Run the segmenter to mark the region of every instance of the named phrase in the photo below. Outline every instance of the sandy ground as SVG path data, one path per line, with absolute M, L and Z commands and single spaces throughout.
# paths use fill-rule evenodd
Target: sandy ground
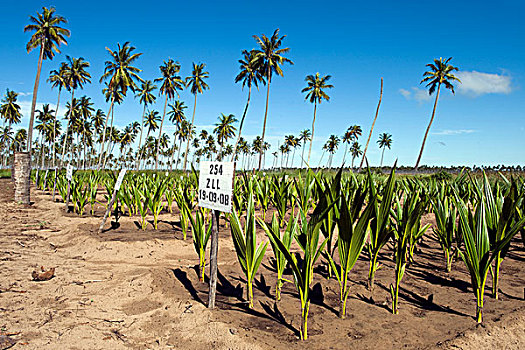
M 300 304 L 293 285 L 285 284 L 282 302 L 274 303 L 274 276 L 268 251 L 257 278 L 254 310 L 246 309 L 244 281 L 236 259 L 228 228 L 223 226 L 220 231 L 218 307 L 212 311 L 206 309 L 207 285 L 199 282 L 195 267 L 198 262 L 190 237 L 183 241 L 177 214 L 163 213 L 157 232 L 149 224 L 146 232 L 137 229 L 136 218 L 121 217 L 119 227 L 100 234 L 96 232 L 103 213 L 100 207 L 94 217 L 65 214 L 63 203 L 52 203 L 50 195 L 32 189 L 33 206 L 24 207 L 12 202 L 12 184 L 8 179 L 0 181 L 0 217 L 4 218 L 0 228 L 0 350 L 7 336 L 16 342 L 12 349 L 293 349 L 404 349 L 525 349 L 525 263 L 525 250 L 516 240 L 502 267 L 501 300 L 493 300 L 487 290 L 484 324 L 478 327 L 474 319 L 475 301 L 468 276 L 461 261 L 456 261 L 451 274 L 444 273 L 442 255 L 436 241 L 428 237 L 403 279 L 399 315 L 391 315 L 388 287 L 393 279 L 393 263 L 387 249 L 381 258 L 384 267 L 377 274 L 377 285 L 373 297 L 366 288 L 367 261 L 361 259 L 351 273 L 352 280 L 347 319 L 338 319 L 338 285 L 336 280 L 325 278 L 325 270 L 319 265 L 314 281 L 314 298 L 310 313 L 308 342 L 299 341 Z M 31 281 L 31 272 L 40 267 L 56 267 L 56 275 L 51 281 L 37 282 Z M 425 220 L 432 221 L 430 214 Z

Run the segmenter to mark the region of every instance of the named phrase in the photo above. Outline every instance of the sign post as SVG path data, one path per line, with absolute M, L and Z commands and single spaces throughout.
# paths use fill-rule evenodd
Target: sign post
M 233 191 L 233 182 L 235 170 L 235 162 L 223 162 L 201 161 L 200 166 L 199 185 L 198 198 L 199 206 L 212 209 L 212 225 L 211 236 L 210 259 L 210 274 L 209 287 L 208 308 L 213 309 L 215 305 L 217 278 L 218 236 L 218 229 L 220 212 L 231 212 L 231 207 Z
M 120 188 L 123 181 L 124 175 L 125 177 L 126 169 L 124 168 L 120 170 L 117 180 L 116 180 L 113 193 L 102 221 L 99 227 L 99 228 L 98 232 L 101 233 L 103 229 L 109 215 L 116 199 L 116 196 Z
M 66 206 L 66 211 L 69 212 L 70 193 L 71 191 L 71 184 L 73 173 L 73 166 L 70 164 L 68 164 L 66 174 L 66 178 L 68 182 L 67 187 Z

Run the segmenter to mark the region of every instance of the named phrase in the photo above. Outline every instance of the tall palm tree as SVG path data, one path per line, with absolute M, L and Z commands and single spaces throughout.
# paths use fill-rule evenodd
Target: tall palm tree
M 442 84 L 454 94 L 455 94 L 453 82 L 456 81 L 462 83 L 457 77 L 453 75 L 453 71 L 458 71 L 458 68 L 449 64 L 452 58 L 452 56 L 445 60 L 441 57 L 438 59 L 434 59 L 434 63 L 430 63 L 425 65 L 431 69 L 425 72 L 420 83 L 427 83 L 426 86 L 429 90 L 429 95 L 432 95 L 436 90 L 436 95 L 432 115 L 424 136 L 420 152 L 416 162 L 415 169 L 417 171 L 423 152 L 426 140 L 435 115 L 438 100 L 440 93 L 440 88 Z
M 391 136 L 393 135 L 387 133 L 383 133 L 379 136 L 379 140 L 376 142 L 379 144 L 379 148 L 382 149 L 382 154 L 381 158 L 380 167 L 382 167 L 384 152 L 386 148 L 390 149 L 392 144 L 392 140 Z
M 189 129 L 193 130 L 194 120 L 197 102 L 197 94 L 202 94 L 205 90 L 210 88 L 205 81 L 205 80 L 209 78 L 209 73 L 206 71 L 204 71 L 206 65 L 203 63 L 197 64 L 193 63 L 192 75 L 187 77 L 185 82 L 186 86 L 189 86 L 191 92 L 194 96 L 194 106 L 191 124 Z M 186 151 L 184 157 L 184 163 L 183 170 L 186 171 L 187 157 L 188 152 L 191 138 L 187 139 Z
M 260 37 L 256 35 L 253 36 L 259 46 L 259 49 L 255 50 L 255 54 L 253 60 L 256 66 L 266 75 L 267 89 L 266 103 L 262 135 L 262 142 L 264 142 L 266 127 L 271 80 L 273 73 L 283 76 L 281 65 L 285 63 L 294 64 L 291 60 L 282 55 L 289 52 L 290 48 L 281 48 L 283 39 L 287 36 L 279 37 L 279 29 L 276 29 L 270 39 L 263 34 Z M 261 169 L 263 153 L 261 148 L 259 156 L 259 170 Z
M 307 86 L 300 92 L 307 92 L 305 100 L 309 100 L 312 103 L 314 103 L 314 110 L 312 126 L 312 135 L 309 148 L 308 159 L 308 163 L 310 162 L 311 150 L 314 137 L 314 132 L 316 115 L 317 105 L 321 103 L 324 98 L 327 102 L 331 98 L 325 93 L 324 89 L 334 88 L 332 84 L 327 84 L 327 82 L 331 77 L 330 75 L 326 75 L 321 77 L 319 73 L 314 74 L 316 75 L 308 75 L 305 79 Z
M 52 88 L 58 87 L 58 95 L 56 107 L 54 115 L 53 128 L 53 149 L 52 153 L 53 161 L 53 169 L 56 165 L 56 139 L 57 115 L 60 104 L 60 97 L 62 88 L 67 88 L 67 76 L 66 78 L 67 70 L 67 62 L 62 62 L 58 71 L 56 70 L 52 70 L 48 79 L 48 82 L 50 82 Z
M 309 129 L 305 129 L 300 132 L 299 137 L 302 143 L 302 152 L 301 159 L 302 157 L 301 166 L 305 163 L 304 156 L 305 147 L 307 142 L 310 141 L 311 141 L 311 133 Z M 309 166 L 309 164 L 306 165 Z
M 16 152 L 20 152 L 25 148 L 27 141 L 27 133 L 26 129 L 20 129 L 15 133 L 13 145 L 13 150 Z
M 166 109 L 168 102 L 168 98 L 172 100 L 175 96 L 179 97 L 178 90 L 183 90 L 184 83 L 181 77 L 176 73 L 179 73 L 181 67 L 179 63 L 170 59 L 164 62 L 159 68 L 161 72 L 162 77 L 154 80 L 157 82 L 162 82 L 160 89 L 160 94 L 165 94 L 165 101 L 163 113 L 159 130 L 159 135 L 156 142 L 159 142 L 162 134 L 163 125 L 166 113 Z M 157 170 L 158 162 L 158 153 L 155 158 L 155 170 Z
M 43 60 L 47 59 L 52 60 L 55 54 L 61 51 L 57 48 L 62 44 L 67 45 L 66 37 L 70 37 L 70 31 L 60 26 L 68 21 L 63 17 L 55 14 L 55 8 L 50 8 L 42 7 L 42 13 L 37 13 L 37 17 L 31 16 L 29 17 L 31 24 L 25 25 L 24 32 L 34 32 L 26 46 L 28 53 L 37 47 L 40 50 L 36 75 L 32 98 L 31 111 L 28 132 L 28 145 L 27 149 L 31 154 L 31 148 L 33 128 L 35 110 L 40 77 Z
M 233 156 L 232 161 L 236 155 L 237 149 L 241 135 L 242 129 L 249 105 L 251 96 L 251 92 L 252 84 L 258 89 L 258 83 L 261 82 L 264 84 L 266 84 L 263 73 L 255 60 L 256 52 L 255 50 L 248 51 L 246 50 L 242 50 L 243 58 L 238 61 L 240 64 L 240 71 L 235 80 L 236 83 L 242 81 L 242 88 L 248 85 L 248 95 L 246 104 L 241 121 L 239 127 L 239 131 L 233 152 Z
M 91 76 L 86 70 L 90 65 L 90 63 L 86 61 L 82 57 L 78 58 L 72 58 L 66 55 L 67 63 L 64 67 L 65 71 L 64 72 L 66 80 L 66 86 L 69 91 L 71 91 L 71 101 L 70 106 L 74 105 L 73 101 L 74 101 L 75 90 L 83 88 L 84 84 L 92 82 L 90 81 Z M 62 165 L 64 160 L 66 142 L 65 144 L 66 139 L 65 137 L 64 141 L 62 153 Z M 66 135 L 67 135 L 70 124 L 68 123 L 66 126 Z M 73 109 L 69 109 L 70 113 Z M 74 119 L 69 118 L 70 121 Z
M 158 123 L 162 120 L 158 111 L 152 110 L 147 113 L 145 119 L 144 127 L 147 127 L 148 131 L 146 137 L 147 138 L 149 138 L 149 133 L 158 129 Z
M 11 128 L 12 124 L 16 124 L 20 123 L 22 115 L 20 105 L 18 105 L 17 100 L 19 94 L 11 90 L 7 89 L 4 98 L 1 100 L 2 104 L 0 106 L 0 114 L 5 124 L 6 120 L 8 124 L 7 130 L 7 134 L 11 133 Z M 9 150 L 11 143 L 2 143 L 2 149 L 4 146 L 6 150 Z
M 233 114 L 226 115 L 221 113 L 221 116 L 218 118 L 219 122 L 215 124 L 215 127 L 213 131 L 217 136 L 217 141 L 220 147 L 219 146 L 218 160 L 222 160 L 224 158 L 222 152 L 224 145 L 231 137 L 235 136 L 236 127 L 232 125 L 238 121 Z
M 350 149 L 350 152 L 352 156 L 352 163 L 351 165 L 353 170 L 354 166 L 354 159 L 362 155 L 363 151 L 359 148 L 361 147 L 359 143 L 356 141 L 354 141 Z
M 331 135 L 328 140 L 327 145 L 327 150 L 330 154 L 328 163 L 328 167 L 331 168 L 332 164 L 333 156 L 337 150 L 339 145 L 340 141 L 339 137 L 335 135 Z
M 379 101 L 377 106 L 375 115 L 370 131 L 364 150 L 362 158 L 360 163 L 359 170 L 360 171 L 363 165 L 364 161 L 365 160 L 368 147 L 373 131 L 375 123 L 377 119 L 382 99 L 383 87 L 383 78 L 381 77 L 380 93 L 379 97 Z
M 360 126 L 358 125 L 351 125 L 347 130 L 343 136 L 342 141 L 345 145 L 345 150 L 342 163 L 344 164 L 347 152 L 348 143 L 349 144 L 353 141 L 357 141 L 358 137 L 362 135 L 362 130 Z
M 42 110 L 36 110 L 37 116 L 36 115 L 37 123 L 35 128 L 40 134 L 42 148 L 41 146 L 41 164 L 40 168 L 44 168 L 44 153 L 45 155 L 43 144 L 44 146 L 44 140 L 46 135 L 48 135 L 48 131 L 52 123 L 53 117 L 55 111 L 50 108 L 49 104 L 45 104 L 42 106 Z M 47 143 L 50 139 L 45 139 Z
M 151 80 L 147 80 L 141 83 L 141 87 L 139 91 L 136 95 L 139 99 L 139 103 L 144 105 L 143 113 L 142 117 L 142 121 L 140 125 L 140 133 L 138 149 L 140 149 L 142 144 L 143 127 L 147 106 L 152 104 L 155 102 L 156 98 L 153 92 L 157 87 L 157 86 L 153 84 Z M 136 164 L 136 170 L 139 170 L 140 161 L 140 157 L 137 157 Z
M 179 146 L 177 147 L 178 151 L 177 160 L 177 166 L 179 162 L 180 151 L 182 144 L 182 138 L 179 137 L 183 121 L 186 121 L 186 119 L 184 111 L 187 107 L 183 101 L 177 100 L 174 104 L 170 104 L 171 111 L 168 114 L 169 120 L 177 126 L 177 129 L 173 136 L 179 138 Z M 174 159 L 173 159 L 175 152 L 172 153 L 172 158 L 170 168 L 173 164 Z M 175 142 L 175 137 L 174 140 Z
M 107 123 L 108 118 L 112 112 L 115 101 L 116 91 L 125 97 L 129 88 L 133 93 L 137 88 L 136 81 L 142 82 L 143 81 L 137 74 L 142 71 L 138 68 L 131 65 L 143 54 L 141 53 L 132 53 L 136 48 L 132 46 L 131 47 L 129 42 L 125 42 L 123 46 L 117 43 L 118 49 L 114 51 L 106 47 L 106 49 L 111 56 L 111 60 L 105 61 L 105 66 L 104 73 L 99 80 L 102 82 L 109 79 L 108 87 L 112 92 L 110 107 L 105 120 L 105 124 L 103 130 L 103 135 L 101 145 L 97 170 L 100 169 L 102 159 L 104 152 Z

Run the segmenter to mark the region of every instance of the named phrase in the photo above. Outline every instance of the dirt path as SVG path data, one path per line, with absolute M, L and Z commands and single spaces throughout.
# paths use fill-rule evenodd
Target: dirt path
M 247 310 L 243 297 L 244 284 L 227 227 L 221 227 L 218 309 L 212 312 L 206 309 L 207 286 L 199 282 L 194 267 L 197 261 L 190 236 L 185 242 L 177 225 L 177 215 L 162 214 L 158 232 L 149 225 L 147 232 L 138 230 L 134 218 L 122 217 L 120 228 L 100 234 L 95 233 L 101 217 L 81 217 L 63 213 L 63 203 L 52 203 L 50 195 L 32 190 L 33 205 L 25 208 L 11 202 L 12 186 L 10 180 L 0 180 L 0 217 L 5 218 L 0 227 L 0 334 L 9 334 L 17 343 L 12 349 L 271 349 L 348 349 L 390 349 L 409 348 L 514 349 L 525 348 L 523 330 L 525 326 L 523 291 L 525 284 L 525 250 L 515 243 L 508 259 L 503 263 L 502 300 L 497 302 L 486 295 L 485 327 L 477 327 L 473 318 L 475 302 L 462 262 L 457 262 L 450 276 L 442 271 L 443 262 L 436 242 L 428 240 L 417 257 L 417 263 L 410 267 L 402 283 L 403 289 L 398 317 L 390 314 L 388 286 L 393 278 L 392 263 L 387 251 L 382 258 L 383 268 L 378 273 L 376 290 L 372 298 L 364 286 L 369 263 L 361 259 L 351 274 L 352 283 L 347 320 L 337 318 L 337 281 L 323 278 L 324 271 L 320 267 L 314 281 L 314 299 L 310 314 L 308 342 L 298 341 L 300 310 L 296 292 L 291 284 L 285 284 L 282 302 L 273 304 L 275 278 L 268 258 L 273 255 L 269 250 L 257 279 L 254 310 Z M 31 272 L 40 267 L 56 267 L 56 277 L 46 282 L 31 282 Z

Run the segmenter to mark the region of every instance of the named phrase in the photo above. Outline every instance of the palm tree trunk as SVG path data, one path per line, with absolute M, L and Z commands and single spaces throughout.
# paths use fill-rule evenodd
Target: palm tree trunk
M 264 140 L 266 128 L 267 117 L 268 111 L 269 98 L 271 79 L 271 74 L 270 65 L 268 65 L 267 72 L 267 79 L 268 83 L 267 90 L 266 103 L 264 121 L 263 126 L 262 139 L 261 143 L 264 147 Z M 259 164 L 258 168 L 259 172 L 261 170 L 262 160 L 263 151 L 262 146 L 260 151 L 259 158 Z
M 161 122 L 161 124 L 159 130 L 159 135 L 156 141 L 156 146 L 155 165 L 155 170 L 159 169 L 158 168 L 158 164 L 159 146 L 159 142 L 162 134 L 163 124 L 165 117 L 167 104 L 168 98 L 168 94 L 166 94 L 165 103 L 163 112 L 163 116 Z
M 308 160 L 307 162 L 309 166 L 310 161 L 311 151 L 314 138 L 314 131 L 316 115 L 316 109 L 317 103 L 315 100 L 314 105 L 314 113 L 312 125 L 312 133 L 309 147 Z
M 144 105 L 142 120 L 139 141 L 138 150 L 140 150 L 142 139 L 144 124 L 145 113 L 147 104 Z M 137 155 L 136 167 L 136 171 L 138 171 L 140 166 L 140 162 L 141 160 L 139 155 Z
M 345 151 L 343 156 L 342 167 L 344 164 L 347 152 L 348 143 L 346 141 L 345 144 Z
M 360 171 L 363 165 L 366 155 L 367 150 L 372 134 L 374 127 L 378 114 L 382 98 L 383 88 L 383 79 L 381 76 L 381 82 L 380 95 L 378 105 L 376 111 L 375 117 L 368 137 L 366 145 L 364 150 L 362 159 L 358 171 Z
M 306 140 L 304 140 L 302 148 L 301 163 L 301 168 L 302 168 L 305 162 L 304 160 L 304 156 L 305 146 Z
M 184 156 L 184 161 L 183 170 L 186 171 L 187 161 L 187 156 L 189 149 L 190 141 L 194 123 L 194 120 L 197 102 L 197 93 L 195 93 L 194 96 L 194 106 L 191 124 L 189 129 L 189 133 L 187 136 L 187 141 L 186 150 Z
M 383 147 L 382 152 L 381 160 L 380 165 L 380 167 L 382 167 L 383 159 L 384 155 L 385 147 Z
M 99 171 L 101 166 L 102 157 L 104 152 L 105 140 L 106 135 L 107 123 L 110 113 L 112 113 L 114 102 L 114 94 L 112 94 L 112 97 L 110 107 L 106 116 L 104 125 L 102 142 L 100 147 L 98 164 L 97 165 L 97 171 Z
M 241 135 L 242 129 L 247 112 L 249 105 L 251 97 L 251 83 L 249 86 L 249 91 L 247 100 L 246 104 L 241 121 L 239 126 L 239 130 L 236 142 L 234 148 L 232 158 L 231 162 L 232 161 L 234 161 L 236 154 L 239 141 L 241 137 Z
M 69 126 L 71 122 L 71 117 L 73 105 L 74 95 L 75 90 L 73 88 L 72 90 L 72 94 L 70 108 L 69 115 L 68 113 L 69 118 L 68 122 L 66 126 L 66 130 L 65 137 L 63 143 L 62 153 L 61 160 L 61 167 L 63 167 L 65 154 L 67 141 L 68 137 L 69 130 Z
M 44 47 L 42 43 L 40 50 L 39 60 L 38 62 L 37 73 L 35 81 L 32 99 L 31 111 L 29 124 L 27 138 L 27 150 L 29 153 L 29 157 L 31 160 L 32 146 L 32 139 L 34 119 L 39 83 L 44 53 Z M 30 165 L 28 169 L 31 169 Z
M 56 164 L 56 123 L 57 117 L 60 101 L 61 87 L 59 87 L 58 97 L 57 102 L 56 108 L 54 116 L 53 135 L 53 168 L 55 168 Z
M 296 146 L 294 146 L 294 149 L 292 157 L 291 168 L 293 168 L 294 158 L 295 156 Z
M 434 118 L 436 110 L 438 100 L 440 92 L 440 88 L 441 84 L 439 82 L 437 91 L 434 105 L 432 114 L 431 119 L 425 133 L 421 148 L 415 167 L 415 171 L 417 171 L 423 152 L 426 140 Z

